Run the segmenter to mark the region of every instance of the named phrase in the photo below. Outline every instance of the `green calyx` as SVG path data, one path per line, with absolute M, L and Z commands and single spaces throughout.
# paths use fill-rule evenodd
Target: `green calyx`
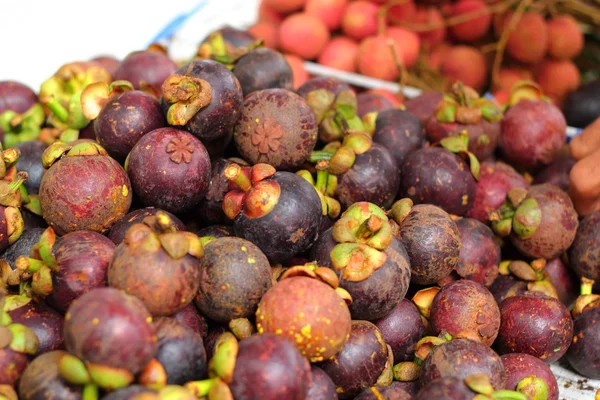
M 490 122 L 497 122 L 501 120 L 503 116 L 502 108 L 496 102 L 484 98 L 480 98 L 478 93 L 473 89 L 467 86 L 464 86 L 461 82 L 457 82 L 451 89 L 449 93 L 439 103 L 435 113 L 437 120 L 442 123 L 459 123 L 465 125 L 476 124 L 480 122 L 482 118 Z
M 536 83 L 532 81 L 527 80 L 523 80 L 518 82 L 512 87 L 507 101 L 505 107 L 512 107 L 518 104 L 522 100 L 543 100 L 547 99 L 544 95 L 542 88 Z
M 21 190 L 22 184 L 28 179 L 28 175 L 26 171 L 21 171 L 16 174 L 15 178 L 11 181 L 4 180 L 0 180 L 0 205 L 7 207 L 17 207 L 21 206 L 22 201 Z
M 99 155 L 104 156 L 108 154 L 104 148 L 96 142 L 86 140 L 82 140 L 72 144 L 67 143 L 60 141 L 53 142 L 48 148 L 46 148 L 42 154 L 42 163 L 45 169 L 49 169 L 52 165 L 63 157 L 86 156 L 94 156 Z
M 221 378 L 213 378 L 205 380 L 186 383 L 185 388 L 196 396 L 196 398 L 205 398 L 208 400 L 233 400 L 233 396 L 227 384 Z
M 453 339 L 448 333 L 443 333 L 439 336 L 426 336 L 420 339 L 415 346 L 415 357 L 414 362 L 420 366 L 434 348 Z
M 5 289 L 4 288 L 0 290 L 0 311 L 1 315 L 0 322 L 0 348 L 10 348 L 12 351 L 29 355 L 36 355 L 39 347 L 39 341 L 36 335 L 31 329 L 24 325 L 12 322 L 12 320 L 8 314 L 9 310 L 7 306 L 7 298 Z
M 525 240 L 531 238 L 536 232 L 541 223 L 542 215 L 541 207 L 535 198 L 526 198 L 519 206 L 516 210 L 513 219 L 513 231 L 520 239 Z
M 84 391 L 90 392 L 87 395 L 94 399 L 93 395 L 97 393 L 99 387 L 105 390 L 116 390 L 127 386 L 134 381 L 134 377 L 132 373 L 124 369 L 110 367 L 92 363 L 86 363 L 71 354 L 67 354 L 62 357 L 59 362 L 58 369 L 60 377 L 70 384 L 77 385 L 84 385 Z
M 403 220 L 407 217 L 411 210 L 414 204 L 410 198 L 404 198 L 395 202 L 392 206 L 389 214 L 395 222 L 399 225 L 401 224 Z
M 233 375 L 238 351 L 238 341 L 232 332 L 224 332 L 217 340 L 215 344 L 214 354 L 208 365 L 210 378 L 218 378 L 226 383 L 230 383 Z
M 250 321 L 246 318 L 238 318 L 230 321 L 228 326 L 231 331 L 235 336 L 240 341 L 249 337 L 254 333 L 254 327 Z
M 5 151 L 0 144 L 0 179 L 4 179 L 8 176 L 9 177 L 16 175 L 16 164 L 21 154 L 19 149 L 15 148 L 7 148 Z
M 528 397 L 516 391 L 506 390 L 501 390 L 495 391 L 487 375 L 485 374 L 475 374 L 467 376 L 464 380 L 464 383 L 474 392 L 478 394 L 474 398 L 474 400 L 483 400 L 487 399 L 498 400 L 528 400 Z
M 480 164 L 476 156 L 468 150 L 469 138 L 466 130 L 460 133 L 459 135 L 447 137 L 441 140 L 436 146 L 440 146 L 453 153 L 458 155 L 469 163 L 470 170 L 474 178 L 478 181 L 480 170 Z
M 524 395 L 529 400 L 546 400 L 548 397 L 548 386 L 546 382 L 542 379 L 532 375 L 531 375 L 524 378 L 517 384 L 516 391 Z
M 39 135 L 42 126 L 45 120 L 45 113 L 42 105 L 37 103 L 28 110 L 22 114 L 18 114 L 10 109 L 0 115 L 0 129 L 4 131 L 5 136 L 4 143 L 6 147 L 11 147 L 23 142 L 28 141 L 36 140 Z
M 558 299 L 558 294 L 549 276 L 545 270 L 546 262 L 544 259 L 533 260 L 530 264 L 520 260 L 510 261 L 503 261 L 499 267 L 499 272 L 503 275 L 511 274 L 519 279 L 519 280 L 527 282 L 527 287 L 529 291 L 535 291 L 543 293 L 550 297 Z
M 342 140 L 345 135 L 355 132 L 365 132 L 363 122 L 357 114 L 357 101 L 355 93 L 351 90 L 343 91 L 336 95 L 324 89 L 319 89 L 309 93 L 306 100 L 313 110 L 320 126 L 319 133 L 319 139 L 325 143 Z
M 309 162 L 329 161 L 328 171 L 335 176 L 340 175 L 348 171 L 354 164 L 357 155 L 361 154 L 367 151 L 371 148 L 373 142 L 371 137 L 367 134 L 363 132 L 354 132 L 346 135 L 342 143 L 336 141 L 328 143 L 322 150 L 312 152 L 309 158 Z
M 159 400 L 194 400 L 198 398 L 190 391 L 184 387 L 175 385 L 167 385 L 159 391 L 157 398 Z M 228 398 L 222 397 L 226 400 Z M 144 400 L 149 400 L 148 398 Z M 131 399 L 135 400 L 135 398 Z
M 176 126 L 184 126 L 202 109 L 210 104 L 212 99 L 212 86 L 205 80 L 198 78 L 177 74 L 172 74 L 164 82 L 162 86 L 162 96 L 166 103 L 170 105 L 166 117 L 168 124 Z
M 297 171 L 296 174 L 300 176 L 312 185 L 316 190 L 321 202 L 322 208 L 322 214 L 329 216 L 332 220 L 338 217 L 341 211 L 341 205 L 337 200 L 328 194 L 332 191 L 327 189 L 331 181 L 329 178 L 329 162 L 322 160 L 323 161 L 318 161 L 315 167 L 317 171 L 316 183 L 310 171 L 304 170 Z
M 532 197 L 528 197 L 527 191 L 520 188 L 512 188 L 507 195 L 507 200 L 503 203 L 499 209 L 491 212 L 489 218 L 493 230 L 501 237 L 505 237 L 512 233 L 522 240 L 526 240 L 534 236 L 541 223 L 542 215 L 541 207 L 536 199 Z
M 165 369 L 161 363 L 157 359 L 153 358 L 139 374 L 137 380 L 140 384 L 151 389 L 156 390 L 160 390 L 166 386 L 168 377 Z
M 107 102 L 112 97 L 125 92 L 134 90 L 133 84 L 125 80 L 118 80 L 108 84 L 102 81 L 93 83 L 85 87 L 80 96 L 81 108 L 83 116 L 90 120 L 95 119 L 100 113 L 102 109 Z
M 261 40 L 254 41 L 245 47 L 233 47 L 230 42 L 226 42 L 220 32 L 215 32 L 210 35 L 206 41 L 199 46 L 196 56 L 199 59 L 210 59 L 218 62 L 224 65 L 231 70 L 234 68 L 238 60 L 250 52 L 264 46 L 264 42 Z
M 600 306 L 600 295 L 591 293 L 594 285 L 594 280 L 583 277 L 581 279 L 581 293 L 574 302 L 571 311 L 573 318 L 577 317 L 579 315 L 588 309 Z

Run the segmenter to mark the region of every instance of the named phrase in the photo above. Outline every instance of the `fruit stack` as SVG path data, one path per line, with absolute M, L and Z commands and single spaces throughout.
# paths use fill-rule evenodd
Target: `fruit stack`
M 0 82 L 0 272 L 0 396 L 4 399 L 126 400 L 367 399 L 558 399 L 560 388 L 549 366 L 562 359 L 594 386 L 600 377 L 600 295 L 592 293 L 600 289 L 600 211 L 590 212 L 569 196 L 570 176 L 582 171 L 565 147 L 566 118 L 535 82 L 520 81 L 512 87 L 503 107 L 459 79 L 443 93 L 428 92 L 399 106 L 369 91 L 360 94 L 336 78 L 311 78 L 295 88 L 293 69 L 282 53 L 264 46 L 247 32 L 226 27 L 205 37 L 193 58 L 177 64 L 160 44 L 132 52 L 122 60 L 106 57 L 66 63 L 35 90 L 15 81 Z M 281 27 L 281 45 L 312 59 L 314 41 L 300 43 L 284 32 L 315 28 L 309 13 L 290 16 Z M 389 40 L 368 34 L 360 47 L 388 49 Z M 355 18 L 337 18 L 356 29 Z M 353 2 L 352 7 L 376 7 L 373 3 Z M 418 44 L 418 36 L 398 28 Z M 322 29 L 325 47 L 330 28 Z M 369 61 L 360 68 L 379 66 Z

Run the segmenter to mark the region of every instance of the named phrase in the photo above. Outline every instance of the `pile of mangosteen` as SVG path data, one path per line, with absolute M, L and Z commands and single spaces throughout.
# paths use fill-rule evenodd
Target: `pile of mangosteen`
M 516 84 L 505 108 L 458 81 L 447 94 L 426 94 L 395 109 L 376 99 L 357 101 L 360 90 L 333 78 L 313 78 L 294 88 L 292 70 L 283 55 L 256 42 L 245 32 L 227 28 L 214 32 L 202 42 L 194 59 L 177 64 L 160 45 L 132 53 L 122 60 L 105 57 L 65 64 L 35 91 L 17 82 L 0 82 L 0 131 L 3 143 L 0 160 L 0 398 L 12 400 L 280 399 L 293 400 L 340 399 L 477 399 L 558 400 L 558 384 L 548 365 L 563 359 L 583 377 L 600 378 L 600 294 L 592 293 L 600 287 L 600 211 L 580 219 L 566 190 L 572 161 L 564 151 L 566 119 L 533 82 Z

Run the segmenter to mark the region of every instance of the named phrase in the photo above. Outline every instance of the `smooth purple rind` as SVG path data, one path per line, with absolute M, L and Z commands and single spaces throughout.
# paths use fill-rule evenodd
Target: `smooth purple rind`
M 293 73 L 291 67 L 281 53 L 265 47 L 256 49 L 241 57 L 236 63 L 232 71 L 239 81 L 244 95 L 245 96 L 255 91 L 272 88 L 280 88 L 289 90 L 293 90 Z
M 384 317 L 374 322 L 380 331 L 385 341 L 392 349 L 394 356 L 394 363 L 406 361 L 411 361 L 414 356 L 415 346 L 418 341 L 422 338 L 425 330 L 419 311 L 411 300 L 404 298 L 393 310 Z
M 23 185 L 24 185 L 30 195 L 38 193 L 44 170 L 41 160 L 42 158 L 42 154 L 47 147 L 47 145 L 39 141 L 28 141 L 16 145 L 15 148 L 19 149 L 21 153 L 17 162 L 16 167 L 17 171 L 24 171 L 28 173 L 28 178 Z
M 382 145 L 388 149 L 390 153 L 396 161 L 398 168 L 401 168 L 404 160 L 410 153 L 422 147 L 425 143 L 425 133 L 424 128 L 418 117 L 409 112 L 398 109 L 391 109 L 380 112 L 377 116 L 375 130 L 373 134 L 373 141 Z
M 19 399 L 24 400 L 54 399 L 69 400 L 81 400 L 82 392 L 82 387 L 67 384 L 60 376 L 58 366 L 62 357 L 70 354 L 65 351 L 57 350 L 38 355 L 27 367 L 23 373 L 18 389 Z
M 346 91 L 351 90 L 350 86 L 336 78 L 316 77 L 308 80 L 299 87 L 296 91 L 297 94 L 301 96 L 306 100 L 310 92 L 323 89 L 337 96 L 340 93 Z
M 146 207 L 132 211 L 127 214 L 118 222 L 112 227 L 108 234 L 108 237 L 116 246 L 123 242 L 127 231 L 131 226 L 137 223 L 142 223 L 145 218 L 156 215 L 160 211 L 167 213 L 173 222 L 177 230 L 184 230 L 185 226 L 181 220 L 174 215 L 164 210 L 153 207 Z
M 34 91 L 27 86 L 19 82 L 13 81 L 0 81 L 0 114 L 4 113 L 5 111 L 10 110 L 20 114 L 24 113 L 37 103 L 37 96 Z
M 580 374 L 586 377 L 596 379 L 600 379 L 600 350 L 598 346 L 600 339 L 600 308 L 594 307 L 585 311 L 576 318 L 574 322 L 574 334 L 572 342 L 566 354 L 567 359 L 572 367 Z
M 379 94 L 370 92 L 362 92 L 357 95 L 357 103 L 358 107 L 357 112 L 358 116 L 362 118 L 365 115 L 372 112 L 380 112 L 394 108 L 394 104 L 383 96 Z
M 545 362 L 536 357 L 522 353 L 509 353 L 501 356 L 502 362 L 505 368 L 507 375 L 507 390 L 516 390 L 518 383 L 523 379 L 532 375 L 543 380 L 548 387 L 548 396 L 547 400 L 558 400 L 559 396 L 559 391 L 556 379 L 552 371 Z
M 595 289 L 600 288 L 600 211 L 596 211 L 585 217 L 580 221 L 575 238 L 568 252 L 569 265 L 575 272 L 579 276 L 595 280 Z
M 64 317 L 57 311 L 41 303 L 30 302 L 30 303 L 14 310 L 8 313 L 12 320 L 12 322 L 24 325 L 31 329 L 36 335 L 39 342 L 38 355 L 56 350 L 60 350 L 64 348 L 64 339 L 63 335 L 64 325 Z
M 476 395 L 464 382 L 464 380 L 456 377 L 444 377 L 433 380 L 426 385 L 415 395 L 414 400 L 430 400 L 434 399 L 457 400 L 472 400 Z
M 455 222 L 459 231 L 461 246 L 458 262 L 456 266 L 457 273 L 463 278 L 475 281 L 486 286 L 490 286 L 494 281 L 498 275 L 498 266 L 501 260 L 501 250 L 495 235 L 489 227 L 476 219 L 467 218 L 463 218 Z
M 314 365 L 311 365 L 311 383 L 307 394 L 306 399 L 311 400 L 338 400 L 338 396 L 335 385 L 329 376 L 320 368 Z
M 163 83 L 167 77 L 174 73 L 177 69 L 177 64 L 166 55 L 155 51 L 136 51 L 126 56 L 122 61 L 114 73 L 113 80 L 125 80 L 131 82 L 135 89 L 141 89 L 144 82 L 152 86 L 160 92 Z

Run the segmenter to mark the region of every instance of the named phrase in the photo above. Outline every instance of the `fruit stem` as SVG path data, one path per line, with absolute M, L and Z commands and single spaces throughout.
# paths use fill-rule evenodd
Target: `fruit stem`
M 226 168 L 224 172 L 225 177 L 230 181 L 236 185 L 241 191 L 247 192 L 252 188 L 252 184 L 249 178 L 243 173 L 242 169 L 239 165 L 235 164 L 229 164 Z
M 42 100 L 43 102 L 60 121 L 67 124 L 69 114 L 67 110 L 60 103 L 55 97 L 52 95 Z
M 15 179 L 9 185 L 12 191 L 15 192 L 19 189 L 24 182 L 28 179 L 28 175 L 27 172 L 23 171 L 19 171 Z
M 215 384 L 219 378 L 213 378 L 209 379 L 200 381 L 192 381 L 185 384 L 184 387 L 197 397 L 200 398 L 207 396 L 211 389 Z
M 595 281 L 582 276 L 581 281 L 581 295 L 590 295 L 592 294 L 593 286 Z
M 367 239 L 371 237 L 375 234 L 382 228 L 383 224 L 382 219 L 375 215 L 371 215 L 360 225 L 357 231 L 355 236 L 360 239 Z
M 329 161 L 335 152 L 331 151 L 326 151 L 323 150 L 319 151 L 313 151 L 310 156 L 309 159 L 310 162 L 313 163 L 321 161 Z
M 328 170 L 329 164 L 326 160 L 318 161 L 315 167 L 317 171 L 317 180 L 315 184 L 316 189 L 323 194 L 325 193 L 327 185 L 329 173 Z
M 43 261 L 28 257 L 24 256 L 19 256 L 15 261 L 15 265 L 17 269 L 24 272 L 33 273 L 37 272 L 45 265 Z
M 82 393 L 82 400 L 96 400 L 99 398 L 98 387 L 95 383 L 89 383 L 84 386 Z

